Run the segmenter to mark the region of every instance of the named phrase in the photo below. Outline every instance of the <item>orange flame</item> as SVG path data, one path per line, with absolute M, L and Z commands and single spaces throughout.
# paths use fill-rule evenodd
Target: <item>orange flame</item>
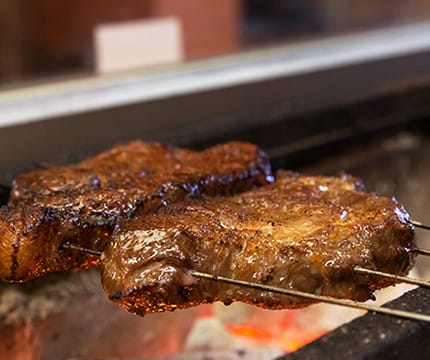
M 235 325 L 229 324 L 227 328 L 229 332 L 236 336 L 241 336 L 260 344 L 264 344 L 270 346 L 275 346 L 281 348 L 287 352 L 292 352 L 300 348 L 316 339 L 322 335 L 322 333 L 310 333 L 297 328 L 279 329 L 276 331 L 271 331 L 253 326 L 245 325 Z
M 263 341 L 269 339 L 271 339 L 273 336 L 269 331 L 251 326 L 243 325 L 237 325 L 229 324 L 231 325 L 227 325 L 227 329 L 233 334 L 245 337 L 252 338 L 255 340 L 259 341 Z

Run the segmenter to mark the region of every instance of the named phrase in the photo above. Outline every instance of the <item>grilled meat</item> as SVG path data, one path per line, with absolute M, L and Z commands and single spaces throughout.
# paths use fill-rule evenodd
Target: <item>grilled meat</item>
M 129 221 L 119 223 L 113 234 L 113 240 L 104 252 L 101 268 L 103 286 L 109 297 L 126 310 L 141 315 L 216 301 L 227 303 L 240 301 L 272 309 L 295 308 L 310 304 L 307 300 L 194 278 L 187 275 L 190 269 L 242 280 L 341 298 L 363 301 L 373 297 L 373 290 L 393 284 L 391 280 L 356 274 L 353 270 L 356 265 L 396 274 L 406 274 L 413 264 L 414 256 L 410 250 L 414 243 L 414 235 L 408 212 L 394 199 L 365 192 L 359 179 L 343 174 L 336 177 L 308 177 L 288 172 L 278 173 L 276 183 L 228 198 L 206 198 L 201 200 L 176 204 L 159 210 L 157 214 L 138 216 Z
M 115 224 L 121 219 L 128 219 L 137 213 L 142 214 L 156 211 L 160 207 L 188 198 L 198 197 L 202 195 L 226 195 L 250 189 L 273 180 L 269 160 L 265 153 L 255 146 L 247 143 L 233 142 L 212 147 L 200 152 L 174 148 L 158 144 L 149 144 L 136 141 L 116 147 L 75 165 L 50 168 L 21 175 L 14 181 L 8 207 L 0 210 L 0 280 L 11 281 L 22 281 L 39 276 L 45 272 L 89 267 L 100 262 L 97 257 L 62 249 L 62 244 L 67 241 L 87 248 L 102 250 L 109 239 Z

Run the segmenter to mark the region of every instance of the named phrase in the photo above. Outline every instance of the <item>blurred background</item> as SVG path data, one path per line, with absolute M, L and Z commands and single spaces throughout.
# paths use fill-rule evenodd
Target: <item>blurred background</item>
M 334 0 L 310 1 L 292 0 L 145 0 L 125 0 L 121 1 L 105 0 L 82 0 L 68 1 L 46 0 L 0 0 L 0 86 L 17 86 L 30 82 L 37 82 L 67 77 L 88 76 L 93 74 L 170 63 L 175 63 L 233 53 L 264 46 L 296 42 L 329 35 L 339 34 L 390 25 L 394 26 L 430 18 L 430 2 L 426 0 L 378 0 L 374 1 Z M 127 60 L 127 55 L 135 60 Z

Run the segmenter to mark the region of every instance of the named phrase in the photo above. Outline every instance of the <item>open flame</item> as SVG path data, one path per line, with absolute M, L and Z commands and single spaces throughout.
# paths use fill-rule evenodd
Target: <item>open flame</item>
M 244 337 L 261 346 L 279 348 L 286 352 L 292 352 L 311 342 L 324 334 L 327 330 L 319 327 L 313 328 L 303 327 L 300 321 L 303 311 L 283 311 L 282 315 L 277 319 L 271 318 L 271 323 L 265 323 L 264 327 L 246 324 L 231 324 L 227 325 L 228 331 L 234 336 Z
M 233 336 L 238 336 L 245 337 L 263 346 L 279 348 L 287 352 L 292 352 L 320 337 L 325 332 L 310 332 L 292 328 L 288 328 L 283 331 L 269 331 L 251 326 L 243 325 L 231 325 L 227 328 Z
M 62 281 L 49 281 L 49 292 L 33 292 L 29 294 L 21 292 L 19 286 L 8 286 L 0 289 L 0 313 L 3 317 L 0 325 L 0 360 L 7 359 L 32 360 L 41 359 L 52 360 L 62 358 L 139 358 L 166 359 L 203 358 L 209 353 L 215 358 L 226 358 L 229 351 L 235 359 L 240 352 L 242 358 L 273 359 L 281 355 L 295 350 L 363 312 L 324 304 L 315 305 L 299 310 L 267 310 L 237 302 L 227 306 L 220 303 L 202 305 L 179 311 L 153 314 L 141 318 L 124 311 L 108 300 L 102 290 L 96 289 L 99 279 L 98 272 L 75 272 Z M 410 290 L 410 286 L 402 285 L 383 290 L 385 295 L 389 291 L 397 292 L 388 298 L 379 293 L 377 297 L 379 304 Z M 51 297 L 54 289 L 61 295 L 67 288 L 67 297 Z M 88 291 L 74 293 L 75 289 L 80 289 L 83 285 Z
M 260 360 L 271 359 L 296 350 L 363 312 L 321 304 L 298 310 L 267 310 L 240 303 L 234 303 L 228 306 L 219 303 L 209 304 L 172 313 L 153 314 L 143 318 L 133 316 L 116 307 L 109 302 L 100 303 L 89 312 L 82 308 L 79 302 L 73 302 L 67 312 L 29 323 L 23 326 L 8 327 L 0 331 L 0 359 L 8 359 L 33 360 L 42 358 L 51 359 L 75 357 L 88 358 L 105 358 L 115 356 L 119 358 L 132 358 L 147 357 L 165 359 L 197 358 L 205 358 L 199 355 L 214 354 L 213 358 L 220 354 L 222 358 L 228 358 L 224 354 L 244 354 L 243 358 L 257 354 Z M 76 340 L 82 336 L 85 341 L 76 348 Z M 63 351 L 62 356 L 54 357 L 59 351 Z M 101 328 L 88 326 L 94 323 Z M 81 316 L 75 316 L 80 311 Z M 106 339 L 101 343 L 100 338 Z
M 363 314 L 363 311 L 326 304 L 318 304 L 297 310 L 268 310 L 237 302 L 228 306 L 218 303 L 202 306 L 199 310 L 185 347 L 185 351 L 204 350 L 217 350 L 221 349 L 238 350 L 274 349 L 283 354 L 295 351 L 341 325 Z M 405 292 L 405 285 L 400 285 L 395 288 L 390 288 L 378 293 L 378 301 L 382 303 Z M 273 358 L 272 353 L 267 359 Z M 266 359 L 262 355 L 261 359 Z
M 357 315 L 356 311 L 350 309 L 340 310 L 328 305 L 318 305 L 299 310 L 267 310 L 241 303 L 234 303 L 226 307 L 221 304 L 206 305 L 201 307 L 185 346 L 185 352 L 202 351 L 214 351 L 222 349 L 232 350 L 277 350 L 279 355 L 292 352 L 313 341 L 332 329 L 339 324 L 339 316 L 346 321 Z M 337 319 L 335 324 L 320 321 L 328 316 L 333 319 Z M 267 355 L 268 359 L 273 357 Z

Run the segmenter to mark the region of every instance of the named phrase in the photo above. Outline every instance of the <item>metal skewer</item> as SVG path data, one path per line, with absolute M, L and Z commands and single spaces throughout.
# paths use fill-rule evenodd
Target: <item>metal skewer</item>
M 63 248 L 79 251 L 88 254 L 97 256 L 101 256 L 103 252 L 86 248 L 85 248 L 71 244 L 68 242 L 67 242 L 62 245 Z
M 430 315 L 423 314 L 400 310 L 381 307 L 364 303 L 360 303 L 348 300 L 344 300 L 322 296 L 295 290 L 286 289 L 239 280 L 229 278 L 192 270 L 188 271 L 191 276 L 206 279 L 213 281 L 218 281 L 226 283 L 270 292 L 299 297 L 346 307 L 355 308 L 363 310 L 367 310 L 372 312 L 379 313 L 415 320 L 430 322 Z
M 353 269 L 358 273 L 365 274 L 374 275 L 391 279 L 410 284 L 417 285 L 430 288 L 430 282 L 428 281 L 413 278 L 397 275 L 392 274 L 378 271 L 360 267 L 361 266 L 357 266 Z
M 418 221 L 412 220 L 410 220 L 410 223 L 416 227 L 428 230 L 430 230 L 430 225 L 424 224 Z
M 428 250 L 417 248 L 413 248 L 412 251 L 418 254 L 426 256 L 430 256 L 430 251 Z
M 206 273 L 193 270 L 189 270 L 189 274 L 194 277 L 206 279 L 213 281 L 218 281 L 230 284 L 272 292 L 287 295 L 294 296 L 317 301 L 327 303 L 379 313 L 415 320 L 430 322 L 430 315 L 423 314 L 400 310 L 395 309 L 385 308 L 379 306 L 347 300 L 338 299 L 320 295 L 289 289 L 285 289 L 246 281 L 233 279 L 221 276 Z M 423 286 L 430 287 L 430 283 L 425 281 L 386 273 L 363 268 L 358 266 L 354 268 L 356 272 L 382 276 L 404 282 Z M 62 247 L 69 249 L 78 251 L 97 256 L 101 256 L 102 252 L 73 245 L 69 243 L 65 243 Z

